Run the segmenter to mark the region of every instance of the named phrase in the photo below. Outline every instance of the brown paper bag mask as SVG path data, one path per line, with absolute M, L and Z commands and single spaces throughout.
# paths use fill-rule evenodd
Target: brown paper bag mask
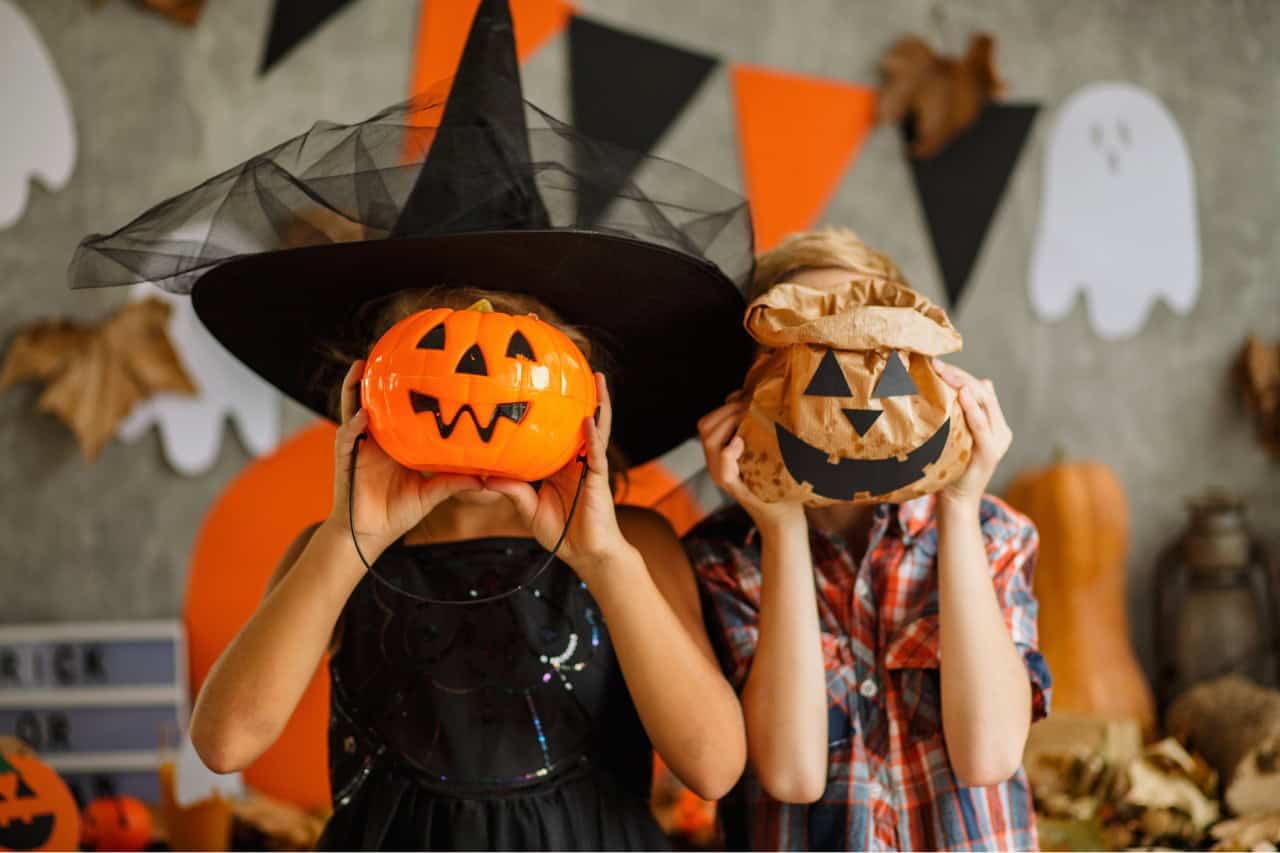
M 972 442 L 955 390 L 935 374 L 930 358 L 961 349 L 961 338 L 942 310 L 900 282 L 891 264 L 884 269 L 852 274 L 848 287 L 820 289 L 793 283 L 778 283 L 748 306 L 744 326 L 762 347 L 743 387 L 750 408 L 738 431 L 746 445 L 740 461 L 741 478 L 757 497 L 769 502 L 799 500 L 812 507 L 844 502 L 899 502 L 939 490 L 962 473 L 968 463 Z

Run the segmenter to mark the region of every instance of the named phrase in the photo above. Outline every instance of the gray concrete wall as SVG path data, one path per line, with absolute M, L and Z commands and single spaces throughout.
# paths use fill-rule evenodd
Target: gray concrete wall
M 994 484 L 1002 487 L 1014 471 L 1046 461 L 1054 447 L 1104 460 L 1122 476 L 1133 508 L 1129 598 L 1137 646 L 1148 661 L 1152 562 L 1159 546 L 1181 527 L 1183 497 L 1219 484 L 1249 496 L 1255 525 L 1280 552 L 1280 468 L 1255 443 L 1228 385 L 1227 368 L 1247 332 L 1280 339 L 1280 243 L 1280 111 L 1280 7 L 1267 1 L 963 0 L 946 4 L 941 24 L 929 2 L 805 0 L 578 0 L 582 10 L 600 19 L 728 58 L 864 83 L 875 83 L 877 56 L 901 33 L 914 30 L 957 50 L 974 27 L 995 32 L 1011 98 L 1040 100 L 1050 110 L 1083 83 L 1110 78 L 1149 87 L 1169 106 L 1184 131 L 1195 163 L 1203 255 L 1202 293 L 1190 316 L 1178 317 L 1160 305 L 1137 338 L 1104 343 L 1089 330 L 1081 305 L 1064 321 L 1046 326 L 1031 315 L 1026 284 L 1036 225 L 1048 114 L 1039 119 L 954 320 L 967 339 L 957 363 L 995 381 L 1017 439 Z M 263 80 L 255 75 L 271 4 L 261 0 L 211 0 L 198 27 L 186 32 L 121 0 L 111 0 L 95 13 L 85 0 L 18 0 L 46 39 L 72 99 L 81 153 L 70 186 L 54 195 L 36 187 L 23 220 L 0 234 L 0 341 L 32 317 L 54 314 L 96 318 L 125 297 L 112 291 L 69 293 L 63 283 L 66 261 L 82 234 L 117 226 L 156 201 L 308 126 L 314 118 L 357 119 L 405 94 L 417 3 L 406 0 L 363 0 L 349 8 Z M 234 439 L 225 445 L 215 470 L 198 478 L 179 478 L 163 461 L 155 434 L 136 445 L 111 444 L 93 466 L 82 462 L 68 433 L 48 417 L 33 415 L 34 388 L 0 395 L 0 621 L 164 617 L 179 612 L 189 547 L 206 507 L 248 459 Z M 823 218 L 852 226 L 895 257 L 918 289 L 939 299 L 941 285 L 896 134 L 883 128 L 872 135 Z M 657 151 L 740 187 L 728 72 L 720 69 Z M 560 115 L 568 115 L 563 39 L 550 43 L 525 69 L 528 96 Z M 294 429 L 308 419 L 291 407 L 285 424 Z

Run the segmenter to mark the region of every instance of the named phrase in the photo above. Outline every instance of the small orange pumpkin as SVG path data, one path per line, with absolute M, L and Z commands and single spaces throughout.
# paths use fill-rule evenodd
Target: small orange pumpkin
M 404 466 L 415 469 L 539 481 L 565 466 L 583 445 L 583 419 L 592 415 L 597 405 L 594 376 L 586 357 L 561 330 L 532 316 L 515 316 L 495 311 L 484 300 L 463 312 L 445 308 L 423 310 L 397 323 L 373 346 L 362 382 L 362 402 L 368 412 L 371 433 L 381 448 Z
M 138 799 L 127 796 L 107 796 L 94 800 L 84 811 L 81 841 L 85 849 L 101 851 L 142 851 L 149 845 L 153 835 L 153 821 L 149 808 Z
M 80 823 L 77 805 L 65 783 L 56 772 L 32 755 L 0 754 L 0 850 L 75 850 L 80 836 Z

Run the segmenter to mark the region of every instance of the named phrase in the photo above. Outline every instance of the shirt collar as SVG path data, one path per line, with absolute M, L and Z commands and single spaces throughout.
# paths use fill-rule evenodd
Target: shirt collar
M 901 534 L 906 537 L 911 538 L 917 536 L 927 528 L 933 519 L 935 500 L 935 495 L 929 494 L 896 504 L 896 518 Z
M 895 524 L 895 531 L 905 538 L 913 538 L 925 530 L 933 520 L 935 495 L 929 494 L 897 504 L 883 503 L 878 505 L 875 510 L 873 526 L 880 526 L 891 522 Z M 812 527 L 811 534 L 816 533 L 823 539 L 831 543 L 838 544 L 842 542 L 837 535 L 822 532 Z M 745 539 L 746 544 L 758 544 L 759 531 L 752 523 Z

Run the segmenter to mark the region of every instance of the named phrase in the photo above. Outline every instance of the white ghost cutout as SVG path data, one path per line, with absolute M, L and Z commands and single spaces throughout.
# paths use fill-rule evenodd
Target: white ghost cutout
M 189 296 L 169 294 L 149 284 L 132 287 L 134 300 L 151 296 L 164 299 L 174 305 L 168 331 L 183 364 L 198 390 L 195 396 L 162 392 L 137 405 L 116 431 L 119 438 L 133 443 L 154 424 L 159 428 L 164 454 L 172 466 L 182 474 L 193 476 L 207 471 L 217 460 L 226 420 L 230 417 L 246 449 L 256 456 L 271 452 L 279 442 L 281 413 L 278 392 L 227 352 L 199 321 Z
M 0 130 L 0 229 L 8 228 L 17 222 L 26 206 L 30 178 L 37 177 L 51 190 L 60 190 L 70 178 L 76 155 L 76 143 L 69 101 L 56 69 L 40 36 L 25 15 L 7 0 L 0 0 L 0 113 L 6 124 Z
M 1163 299 L 1176 313 L 1185 314 L 1194 306 L 1199 286 L 1200 254 L 1192 166 L 1185 140 L 1168 109 L 1151 93 L 1129 83 L 1093 83 L 1073 93 L 1059 110 L 1048 143 L 1040 227 L 1032 261 L 1030 292 L 1033 309 L 1045 320 L 1058 320 L 1070 312 L 1078 291 L 1086 292 L 1089 322 L 1101 338 L 1114 340 L 1132 336 L 1139 330 L 1156 300 Z

